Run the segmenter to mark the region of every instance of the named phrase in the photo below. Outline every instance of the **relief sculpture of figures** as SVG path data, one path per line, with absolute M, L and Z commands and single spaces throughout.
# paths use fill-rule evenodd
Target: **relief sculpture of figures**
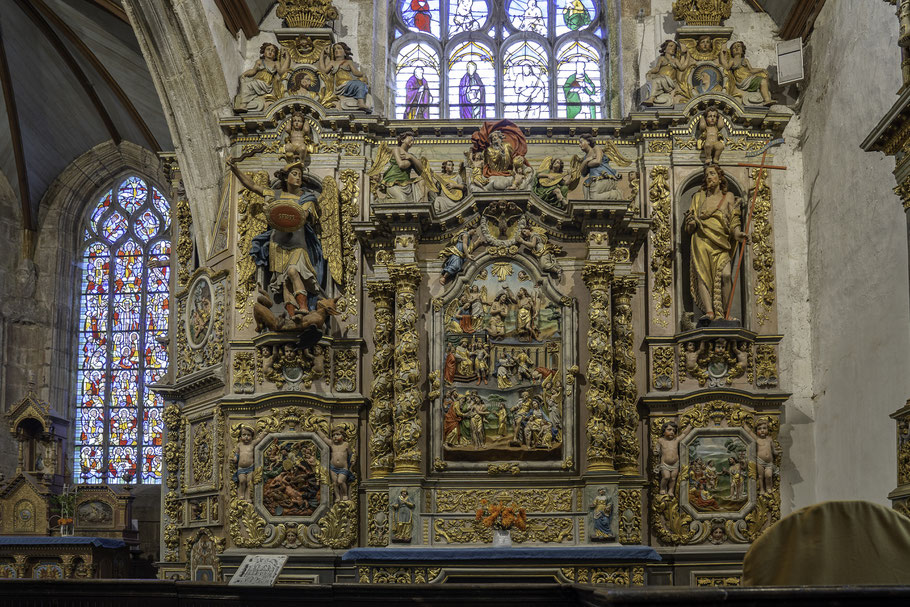
M 592 540 L 611 540 L 615 537 L 612 531 L 612 521 L 614 509 L 614 503 L 607 497 L 605 488 L 599 488 L 597 494 L 588 508 L 592 511 L 593 531 Z
M 394 511 L 394 525 L 392 535 L 393 542 L 410 543 L 412 539 L 413 519 L 413 512 L 415 508 L 415 504 L 411 499 L 407 489 L 402 489 L 395 501 L 391 503 L 391 507 Z
M 754 68 L 746 58 L 746 44 L 741 41 L 735 41 L 728 50 L 724 49 L 719 58 L 721 65 L 732 74 L 733 84 L 730 88 L 730 93 L 741 98 L 744 103 L 769 106 L 775 103 L 769 92 L 769 75 L 766 69 Z
M 741 227 L 740 200 L 728 191 L 727 179 L 722 169 L 717 164 L 709 164 L 704 167 L 704 181 L 701 189 L 693 195 L 690 207 L 684 216 L 683 227 L 691 236 L 690 267 L 690 289 L 694 302 L 705 314 L 703 318 L 709 321 L 726 317 L 726 308 L 732 292 L 732 263 L 734 250 L 737 243 L 746 243 L 747 237 Z
M 290 56 L 286 50 L 281 50 L 273 43 L 263 43 L 260 48 L 260 57 L 250 69 L 242 73 L 240 83 L 240 89 L 234 101 L 234 110 L 239 111 L 253 111 L 260 112 L 265 110 L 266 106 L 282 96 L 283 79 L 290 67 Z
M 657 440 L 655 452 L 659 459 L 658 470 L 660 479 L 659 484 L 659 494 L 675 495 L 675 489 L 680 469 L 680 458 L 679 453 L 680 441 L 691 431 L 692 427 L 684 426 L 680 432 L 678 425 L 675 421 L 667 421 L 661 428 L 661 435 Z
M 474 176 L 473 185 L 487 191 L 518 190 L 529 190 L 533 181 L 533 171 L 526 161 L 527 143 L 524 134 L 518 126 L 507 119 L 496 122 L 485 122 L 481 128 L 472 134 L 472 146 L 470 158 L 481 160 L 480 174 Z
M 345 42 L 338 42 L 326 48 L 318 59 L 317 66 L 329 86 L 341 99 L 340 105 L 342 109 L 358 109 L 367 113 L 372 111 L 367 102 L 369 88 L 366 77 L 353 61 L 353 56 L 350 48 Z
M 231 159 L 227 164 L 245 188 L 263 197 L 265 210 L 274 204 L 280 203 L 297 212 L 299 221 L 289 225 L 274 225 L 268 230 L 253 238 L 250 254 L 258 266 L 270 273 L 269 292 L 260 291 L 254 311 L 258 327 L 273 330 L 303 330 L 313 321 L 307 318 L 310 310 L 318 311 L 317 300 L 324 300 L 323 313 L 334 314 L 334 301 L 327 298 L 325 291 L 328 278 L 328 267 L 317 230 L 320 226 L 316 195 L 323 187 L 314 177 L 304 172 L 301 162 L 291 163 L 276 172 L 277 186 L 272 189 L 263 187 L 253 182 Z M 281 319 L 276 318 L 270 309 L 273 301 L 282 303 L 287 315 Z

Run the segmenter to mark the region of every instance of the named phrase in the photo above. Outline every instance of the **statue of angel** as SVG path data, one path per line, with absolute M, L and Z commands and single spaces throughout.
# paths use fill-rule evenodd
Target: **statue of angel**
M 591 200 L 621 200 L 621 194 L 617 188 L 617 183 L 621 177 L 616 169 L 611 166 L 610 160 L 624 167 L 631 165 L 633 161 L 626 158 L 621 154 L 613 143 L 608 141 L 601 147 L 596 145 L 594 136 L 590 134 L 581 134 L 578 139 L 579 146 L 585 154 L 584 158 L 580 160 L 580 175 L 585 177 L 584 184 L 586 191 L 586 197 Z
M 421 202 L 425 196 L 428 186 L 436 193 L 439 188 L 435 183 L 429 182 L 423 175 L 428 164 L 426 159 L 419 159 L 409 151 L 415 136 L 413 131 L 408 130 L 400 134 L 397 139 L 398 145 L 390 149 L 385 142 L 381 143 L 374 163 L 367 173 L 368 178 L 379 178 L 379 193 L 385 195 L 380 198 L 392 199 L 396 202 Z M 412 178 L 411 173 L 412 169 L 418 173 L 417 178 Z M 379 176 L 384 167 L 385 171 Z
M 576 187 L 581 177 L 581 163 L 576 156 L 571 163 L 570 172 L 564 172 L 564 162 L 558 158 L 546 157 L 540 165 L 537 172 L 537 181 L 531 190 L 545 202 L 559 208 L 566 208 L 568 193 Z
M 545 229 L 537 226 L 533 227 L 526 227 L 521 230 L 517 238 L 518 242 L 528 247 L 538 260 L 541 269 L 546 272 L 554 274 L 559 278 L 562 276 L 562 270 L 555 258 L 555 254 L 560 253 L 561 249 L 557 246 L 549 243 Z

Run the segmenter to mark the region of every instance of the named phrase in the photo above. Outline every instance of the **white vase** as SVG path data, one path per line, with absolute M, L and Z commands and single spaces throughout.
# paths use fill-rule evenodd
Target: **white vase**
M 511 547 L 512 543 L 511 534 L 510 530 L 494 529 L 493 532 L 493 537 L 492 546 L 496 548 Z

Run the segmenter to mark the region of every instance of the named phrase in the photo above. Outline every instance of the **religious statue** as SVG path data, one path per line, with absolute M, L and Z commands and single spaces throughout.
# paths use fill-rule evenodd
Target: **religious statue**
M 473 260 L 474 256 L 472 254 L 473 250 L 486 241 L 478 228 L 474 228 L 462 232 L 453 237 L 452 242 L 440 252 L 440 256 L 446 260 L 443 266 L 442 273 L 439 279 L 440 284 L 444 285 L 450 280 L 459 274 L 464 264 L 465 259 Z
M 728 191 L 727 180 L 723 170 L 717 164 L 707 164 L 704 169 L 704 182 L 701 189 L 693 195 L 691 204 L 683 219 L 683 227 L 691 236 L 690 263 L 690 290 L 696 305 L 705 312 L 704 318 L 711 321 L 717 318 L 727 318 L 726 311 L 732 292 L 732 260 L 736 243 L 747 243 L 747 236 L 741 228 L 740 200 Z
M 322 186 L 315 178 L 304 172 L 301 162 L 294 162 L 275 172 L 278 187 L 271 189 L 258 185 L 236 166 L 236 162 L 232 159 L 227 162 L 231 170 L 245 188 L 263 197 L 267 208 L 273 203 L 283 203 L 299 212 L 299 224 L 292 227 L 274 225 L 268 230 L 253 238 L 250 254 L 256 265 L 272 273 L 268 289 L 283 303 L 289 319 L 305 315 L 316 308 L 316 303 L 320 296 L 326 299 L 327 267 L 318 231 L 320 212 L 316 205 L 316 193 L 321 191 Z
M 257 433 L 249 426 L 242 424 L 239 428 L 238 441 L 235 450 L 234 458 L 237 469 L 233 476 L 233 480 L 238 483 L 238 498 L 251 502 L 251 489 L 250 485 L 255 467 L 255 449 L 264 437 L 261 433 Z
M 660 53 L 655 65 L 647 74 L 649 89 L 649 97 L 642 101 L 642 105 L 649 106 L 673 106 L 681 92 L 678 85 L 679 76 L 688 66 L 687 57 L 680 57 L 678 42 L 667 40 L 660 47 Z
M 691 427 L 684 426 L 680 432 L 678 425 L 675 421 L 668 421 L 661 426 L 661 435 L 657 440 L 654 453 L 659 457 L 658 471 L 660 475 L 659 494 L 665 494 L 674 495 L 680 467 L 679 458 L 679 449 L 680 441 L 691 431 Z
M 518 126 L 507 119 L 495 122 L 485 122 L 481 128 L 472 134 L 471 159 L 475 158 L 475 154 L 480 156 L 482 163 L 480 167 L 480 175 L 474 177 L 473 184 L 487 191 L 529 189 L 533 180 L 533 173 L 526 161 L 527 143 L 524 134 Z
M 415 506 L 409 495 L 407 489 L 401 489 L 399 495 L 391 505 L 394 512 L 394 526 L 392 532 L 392 541 L 398 543 L 410 543 L 412 539 L 413 517 L 413 513 Z
M 465 416 L 465 412 L 461 410 L 461 404 L 456 391 L 453 389 L 448 392 L 443 404 L 444 410 L 443 435 L 443 439 L 446 445 L 453 446 L 459 446 L 462 444 L 461 423 Z M 453 366 L 454 364 L 454 354 L 452 354 Z
M 349 492 L 349 483 L 355 480 L 356 476 L 351 470 L 353 462 L 353 451 L 350 445 L 345 439 L 344 431 L 340 428 L 335 428 L 331 433 L 331 439 L 324 433 L 317 429 L 317 434 L 329 447 L 330 453 L 329 470 L 334 493 L 334 498 L 336 502 L 350 499 Z
M 290 54 L 285 50 L 280 50 L 275 44 L 267 42 L 260 46 L 260 57 L 255 63 L 253 67 L 241 74 L 240 89 L 234 100 L 234 110 L 239 111 L 264 111 L 268 104 L 275 101 L 283 95 L 282 82 L 290 67 Z
M 728 52 L 726 48 L 720 55 L 719 60 L 721 64 L 732 76 L 731 94 L 742 99 L 743 103 L 750 104 L 759 104 L 769 106 L 775 103 L 769 92 L 769 83 L 770 79 L 767 70 L 758 68 L 753 68 L 746 58 L 746 44 L 741 41 L 736 41 L 731 46 Z
M 566 207 L 568 193 L 576 187 L 580 179 L 580 166 L 579 162 L 573 162 L 571 172 L 564 172 L 564 162 L 558 158 L 552 159 L 547 156 L 538 168 L 536 183 L 531 190 L 544 201 L 551 205 L 561 209 Z
M 459 172 L 455 172 L 454 162 L 450 160 L 442 161 L 439 173 L 433 173 L 427 165 L 431 181 L 436 183 L 437 191 L 431 190 L 430 198 L 437 213 L 442 214 L 456 207 L 463 199 L 467 191 L 465 168 L 462 162 L 459 168 Z
M 773 478 L 776 471 L 773 460 L 777 452 L 773 439 L 770 435 L 770 420 L 766 417 L 760 417 L 755 422 L 754 432 L 747 424 L 743 427 L 756 443 L 757 471 L 757 484 L 760 493 L 773 493 Z
M 375 162 L 367 174 L 369 178 L 379 178 L 378 193 L 396 202 L 421 202 L 425 197 L 428 183 L 432 188 L 437 189 L 436 183 L 432 181 L 429 174 L 425 174 L 425 168 L 429 166 L 424 159 L 419 159 L 409 151 L 415 136 L 413 131 L 407 130 L 397 136 L 397 146 L 389 149 L 384 142 L 380 145 Z M 415 179 L 411 175 L 412 170 L 419 174 Z M 383 167 L 387 167 L 380 177 L 379 173 Z
M 406 95 L 405 110 L 402 118 L 406 120 L 421 119 L 429 119 L 429 106 L 432 102 L 432 96 L 429 84 L 424 76 L 424 68 L 419 66 L 414 69 L 414 73 L 407 81 L 405 87 Z
M 599 488 L 597 493 L 589 507 L 592 512 L 593 534 L 591 540 L 611 540 L 615 537 L 612 531 L 612 522 L 614 505 L 612 501 L 607 497 L 605 488 Z
M 578 139 L 579 146 L 585 155 L 580 161 L 575 158 L 579 165 L 580 175 L 584 177 L 585 197 L 591 200 L 618 200 L 623 197 L 617 187 L 617 182 L 621 179 L 618 171 L 611 166 L 611 160 L 623 166 L 628 166 L 633 163 L 620 154 L 618 150 L 612 142 L 608 142 L 602 146 L 598 146 L 593 135 L 589 134 L 581 134 Z
M 288 128 L 285 135 L 285 143 L 284 147 L 285 158 L 288 163 L 298 161 L 305 166 L 309 163 L 309 155 L 314 151 L 315 146 L 312 140 L 311 128 L 302 112 L 296 111 L 291 116 Z
M 725 143 L 721 130 L 723 126 L 723 119 L 720 114 L 719 110 L 715 107 L 709 107 L 702 116 L 698 119 L 698 130 L 700 134 L 697 141 L 698 147 L 704 151 L 705 159 L 705 164 L 719 163 L 721 154 L 725 148 Z
M 318 59 L 317 66 L 328 85 L 341 99 L 341 109 L 358 109 L 367 113 L 373 111 L 367 104 L 367 96 L 370 92 L 366 77 L 353 61 L 353 55 L 349 46 L 343 42 L 338 42 L 326 48 Z
M 532 253 L 538 260 L 541 269 L 546 272 L 556 275 L 558 278 L 562 276 L 562 270 L 555 258 L 554 253 L 561 252 L 561 249 L 549 243 L 545 230 L 542 228 L 535 228 L 525 227 L 519 233 L 517 238 L 518 242 L 529 248 Z
M 486 119 L 485 93 L 485 86 L 479 74 L 477 74 L 477 64 L 473 61 L 469 61 L 466 66 L 466 72 L 462 77 L 459 84 L 459 95 L 460 117 L 463 119 Z

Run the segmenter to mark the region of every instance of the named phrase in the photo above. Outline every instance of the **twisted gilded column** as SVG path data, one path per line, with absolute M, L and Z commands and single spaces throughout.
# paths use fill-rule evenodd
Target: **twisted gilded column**
M 369 452 L 369 467 L 371 476 L 375 478 L 384 477 L 393 471 L 394 457 L 392 442 L 394 428 L 393 419 L 394 385 L 393 379 L 394 367 L 394 329 L 393 304 L 395 293 L 392 281 L 384 280 L 367 283 L 367 288 L 369 296 L 374 306 L 375 323 L 373 333 L 372 382 L 370 392 L 372 403 L 368 418 L 369 432 L 368 446 Z
M 402 265 L 389 265 L 388 270 L 395 288 L 395 332 L 397 339 L 394 351 L 394 431 L 393 440 L 395 473 L 420 473 L 421 456 L 418 444 L 421 433 L 419 410 L 422 398 L 419 386 L 419 368 L 416 293 L 421 278 L 417 265 Z
M 588 385 L 585 401 L 589 416 L 586 426 L 587 446 L 587 470 L 592 471 L 612 471 L 615 445 L 614 426 L 615 421 L 613 362 L 611 335 L 610 283 L 613 275 L 613 263 L 608 261 L 587 262 L 583 271 L 583 279 L 591 294 L 589 313 L 590 325 L 588 336 L 589 359 L 586 374 Z
M 637 475 L 640 449 L 638 433 L 639 419 L 636 406 L 637 388 L 635 383 L 636 361 L 634 351 L 634 341 L 632 301 L 636 291 L 638 279 L 633 276 L 616 276 L 612 282 L 613 314 L 613 329 L 616 419 L 615 424 L 615 449 L 614 464 L 617 470 L 624 474 Z

